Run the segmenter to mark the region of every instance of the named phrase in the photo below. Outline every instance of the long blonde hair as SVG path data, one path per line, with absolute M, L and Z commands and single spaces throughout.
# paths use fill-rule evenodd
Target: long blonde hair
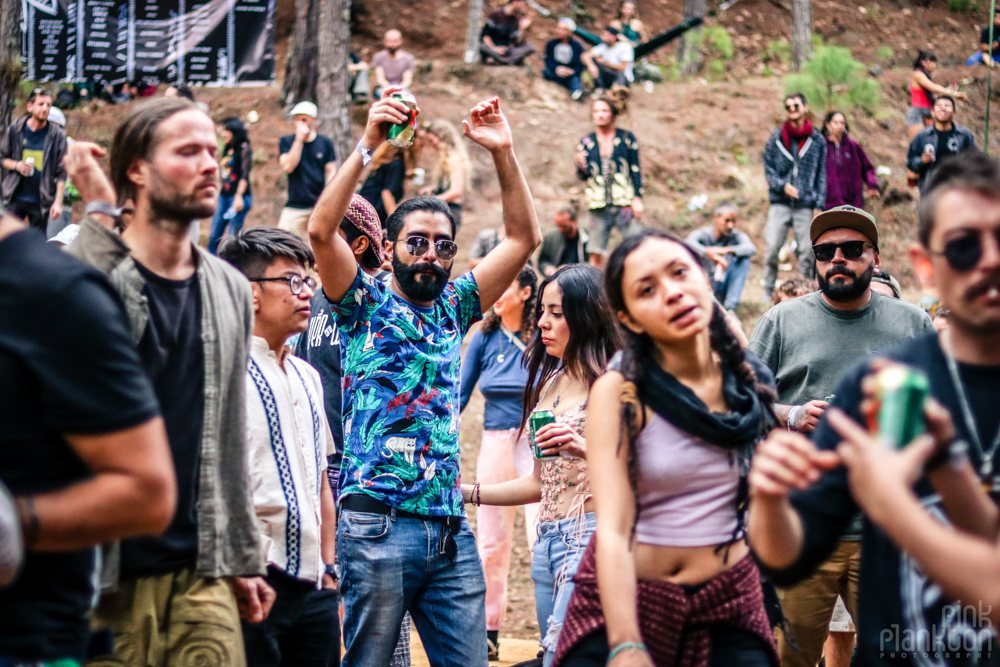
M 426 130 L 441 142 L 437 149 L 437 160 L 432 173 L 430 182 L 435 185 L 439 180 L 442 174 L 450 174 L 453 167 L 457 164 L 463 168 L 465 173 L 464 187 L 468 190 L 472 176 L 472 165 L 465 145 L 460 134 L 454 124 L 444 119 L 436 119 L 426 124 Z

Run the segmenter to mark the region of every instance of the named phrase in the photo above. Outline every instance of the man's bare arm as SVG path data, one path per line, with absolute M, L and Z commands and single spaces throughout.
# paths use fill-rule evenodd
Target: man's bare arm
M 85 548 L 135 535 L 154 535 L 162 533 L 170 524 L 176 507 L 176 482 L 173 463 L 162 418 L 158 417 L 137 426 L 113 433 L 97 435 L 67 435 L 66 440 L 94 475 L 89 479 L 58 491 L 32 496 L 19 496 L 17 500 L 28 535 L 37 535 L 30 548 L 37 551 L 65 551 Z
M 479 289 L 482 311 L 488 310 L 510 285 L 541 242 L 541 235 L 529 187 L 514 153 L 512 136 L 509 124 L 501 112 L 498 97 L 473 107 L 470 121 L 463 121 L 464 133 L 489 151 L 492 155 L 500 183 L 503 208 L 505 239 L 472 270 Z
M 349 206 L 364 167 L 361 156 L 356 149 L 348 156 L 324 190 L 309 219 L 308 230 L 311 243 L 316 256 L 316 266 L 327 298 L 334 302 L 340 302 L 357 276 L 357 263 L 349 244 L 337 232 Z M 371 107 L 365 132 L 359 144 L 367 150 L 374 151 L 386 138 L 389 124 L 406 122 L 409 110 L 401 101 L 392 99 L 390 95 L 402 89 L 397 87 L 385 89 L 383 98 Z

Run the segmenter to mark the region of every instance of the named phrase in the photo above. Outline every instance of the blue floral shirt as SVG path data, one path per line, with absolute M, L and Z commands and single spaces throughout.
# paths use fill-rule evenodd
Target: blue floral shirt
M 416 307 L 391 291 L 390 287 L 359 271 L 357 277 L 343 299 L 331 307 L 342 335 L 344 386 L 344 455 L 338 496 L 360 492 L 401 510 L 429 516 L 459 516 L 464 514 L 460 483 L 459 409 L 460 399 L 460 354 L 463 337 L 470 327 L 482 317 L 478 287 L 470 272 L 449 283 L 431 308 Z

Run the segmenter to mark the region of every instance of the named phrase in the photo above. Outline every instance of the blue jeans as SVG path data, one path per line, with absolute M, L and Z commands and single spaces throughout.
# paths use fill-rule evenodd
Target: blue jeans
M 750 270 L 750 257 L 736 257 L 729 255 L 729 262 L 722 281 L 718 283 L 712 276 L 712 285 L 715 296 L 726 309 L 735 310 L 740 302 L 743 289 Z
M 591 512 L 580 518 L 576 517 L 538 524 L 538 537 L 534 546 L 531 575 L 535 585 L 536 610 L 539 626 L 542 631 L 542 645 L 545 650 L 544 667 L 551 665 L 568 605 L 575 587 L 572 578 L 576 573 L 585 550 L 596 528 L 596 515 Z
M 556 83 L 573 92 L 578 90 L 582 90 L 581 78 L 578 73 L 568 77 L 561 77 L 556 75 L 554 71 L 546 67 L 543 71 L 543 78 Z
M 342 571 L 341 591 L 345 608 L 343 628 L 346 649 L 342 667 L 384 667 L 390 663 L 405 611 L 409 609 L 432 667 L 486 667 L 488 663 L 486 636 L 485 599 L 485 579 L 473 534 L 466 519 L 462 518 L 460 531 L 454 537 L 457 549 L 454 561 L 440 552 L 441 522 L 354 511 L 342 509 L 339 516 L 337 545 Z
M 224 219 L 224 214 L 233 206 L 234 196 L 220 195 L 217 209 L 211 224 L 208 251 L 214 255 L 217 251 L 218 246 L 226 231 L 227 227 L 232 235 L 236 235 L 242 228 L 247 214 L 252 207 L 253 199 L 252 195 L 243 195 L 244 207 L 242 211 L 236 213 L 234 217 L 228 220 Z

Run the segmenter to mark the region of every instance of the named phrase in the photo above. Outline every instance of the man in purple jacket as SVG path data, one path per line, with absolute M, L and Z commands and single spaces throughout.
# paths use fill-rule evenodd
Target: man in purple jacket
M 860 145 L 848 135 L 849 129 L 845 115 L 838 111 L 831 111 L 825 116 L 822 132 L 826 139 L 826 158 L 827 194 L 824 210 L 845 205 L 863 208 L 865 197 L 874 198 L 879 197 L 875 169 Z

